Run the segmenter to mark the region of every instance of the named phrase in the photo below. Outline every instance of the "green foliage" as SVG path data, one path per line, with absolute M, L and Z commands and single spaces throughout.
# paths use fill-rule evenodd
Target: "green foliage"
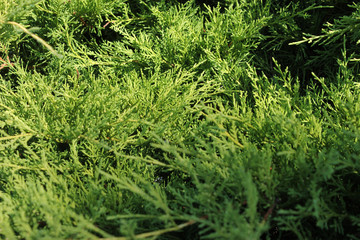
M 298 239 L 359 239 L 360 225 L 360 156 L 360 85 L 358 81 L 360 4 L 343 1 L 257 1 L 251 0 L 203 1 L 50 0 L 0 1 L 0 239 Z

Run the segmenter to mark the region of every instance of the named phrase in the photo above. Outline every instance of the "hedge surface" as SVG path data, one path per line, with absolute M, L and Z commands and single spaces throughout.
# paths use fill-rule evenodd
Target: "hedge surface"
M 106 0 L 0 0 L 0 239 L 302 239 L 360 239 L 360 88 L 359 73 L 360 51 L 360 4 L 351 1 L 307 0 L 300 1 L 250 0 L 200 1 Z

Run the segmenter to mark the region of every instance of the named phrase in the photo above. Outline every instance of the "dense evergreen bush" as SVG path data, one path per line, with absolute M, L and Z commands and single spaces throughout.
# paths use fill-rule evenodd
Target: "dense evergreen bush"
M 343 0 L 269 1 L 242 0 L 210 1 L 94 0 L 0 0 L 0 239 L 301 239 L 360 239 L 360 85 L 359 80 L 360 4 Z

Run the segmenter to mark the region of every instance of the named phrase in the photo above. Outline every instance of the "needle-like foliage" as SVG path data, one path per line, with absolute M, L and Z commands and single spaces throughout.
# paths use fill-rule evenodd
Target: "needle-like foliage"
M 273 239 L 360 239 L 360 131 L 359 34 L 360 4 L 342 0 L 269 1 L 249 0 L 204 1 L 102 0 L 0 0 L 0 239 Z

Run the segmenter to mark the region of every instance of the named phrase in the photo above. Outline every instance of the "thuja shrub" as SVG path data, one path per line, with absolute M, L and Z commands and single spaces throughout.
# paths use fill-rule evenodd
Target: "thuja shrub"
M 360 89 L 358 81 L 359 4 L 340 1 L 203 1 L 50 0 L 0 1 L 0 238 L 5 239 L 321 239 L 360 239 L 359 181 Z

